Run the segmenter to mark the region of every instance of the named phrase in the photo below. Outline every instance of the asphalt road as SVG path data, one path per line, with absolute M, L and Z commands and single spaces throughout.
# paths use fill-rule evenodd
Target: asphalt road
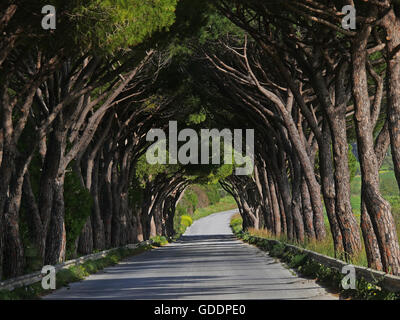
M 235 239 L 229 227 L 230 218 L 236 210 L 225 212 L 217 213 L 194 222 L 180 241 L 171 244 L 133 257 L 115 266 L 107 268 L 102 272 L 89 276 L 83 281 L 70 284 L 69 288 L 61 288 L 43 299 L 205 299 L 209 300 L 220 299 L 338 299 L 313 281 L 294 276 L 292 272 L 260 250 Z

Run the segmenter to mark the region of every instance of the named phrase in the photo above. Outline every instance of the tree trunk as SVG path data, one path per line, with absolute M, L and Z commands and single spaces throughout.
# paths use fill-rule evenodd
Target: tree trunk
M 43 259 L 41 254 L 45 249 L 45 239 L 43 236 L 44 232 L 39 210 L 32 188 L 30 178 L 29 172 L 27 172 L 24 177 L 23 194 L 23 205 L 25 210 L 28 214 L 26 215 L 28 223 L 29 233 L 30 239 L 35 248 L 37 257 L 41 260 L 43 264 Z
M 325 205 L 326 210 L 331 230 L 333 240 L 334 244 L 335 255 L 344 251 L 343 237 L 340 228 L 336 214 L 335 201 L 335 184 L 333 172 L 333 164 L 331 154 L 331 137 L 327 123 L 325 122 L 323 125 L 322 135 L 325 142 L 324 144 L 319 144 L 319 149 L 320 171 L 322 183 L 322 187 Z
M 171 237 L 175 234 L 174 229 L 174 224 L 175 204 L 175 200 L 174 196 L 170 195 L 169 195 L 167 199 L 165 200 L 164 211 L 164 215 L 166 223 L 166 236 Z
M 279 237 L 282 231 L 281 215 L 279 206 L 279 202 L 277 196 L 275 187 L 275 183 L 270 173 L 268 172 L 267 171 L 267 176 L 269 189 L 269 193 L 271 201 L 271 205 L 273 214 L 273 226 L 274 234 Z
M 94 248 L 93 234 L 91 217 L 88 217 L 88 218 L 83 228 L 79 237 L 78 246 L 77 248 L 79 253 L 85 255 L 92 253 Z
M 112 210 L 112 219 L 111 224 L 112 228 L 111 232 L 111 243 L 112 247 L 119 247 L 121 242 L 122 234 L 122 222 L 120 218 L 121 198 L 119 193 L 119 189 L 118 168 L 118 161 L 115 161 L 113 165 L 112 172 L 111 181 L 112 201 L 113 205 Z
M 292 173 L 291 177 L 292 183 L 292 211 L 293 217 L 296 236 L 296 240 L 300 243 L 304 243 L 304 225 L 303 218 L 301 212 L 301 171 L 300 164 L 294 156 L 292 159 Z
M 371 268 L 381 271 L 383 271 L 383 267 L 378 243 L 368 211 L 363 197 L 361 197 L 361 226 L 364 242 L 367 257 L 368 265 Z M 385 158 L 390 142 L 388 124 L 387 119 L 384 126 L 376 139 L 374 149 L 377 157 L 379 169 L 381 167 Z
M 340 108 L 345 110 L 341 113 L 337 112 L 338 116 L 331 120 L 330 124 L 332 132 L 333 142 L 333 150 L 335 165 L 335 178 L 336 200 L 335 204 L 336 214 L 343 239 L 344 251 L 351 256 L 357 254 L 362 248 L 359 227 L 352 210 L 350 199 L 350 174 L 348 164 L 348 151 L 349 153 L 346 130 L 345 108 Z
M 383 266 L 381 261 L 381 257 L 379 249 L 378 243 L 373 227 L 372 223 L 365 204 L 365 202 L 362 198 L 361 205 L 361 226 L 365 249 L 368 263 L 368 267 L 372 268 L 379 271 L 383 271 Z
M 287 232 L 288 239 L 290 240 L 294 239 L 294 230 L 292 210 L 291 205 L 292 201 L 291 196 L 289 182 L 284 168 L 281 168 L 280 172 L 275 175 L 281 200 L 282 200 L 283 210 L 285 217 Z
M 25 174 L 32 158 L 32 153 L 28 152 L 27 151 L 28 157 L 24 158 L 22 155 L 18 156 L 17 162 L 14 166 L 13 174 L 10 185 L 8 197 L 5 205 L 4 224 L 4 258 L 3 269 L 5 277 L 14 277 L 22 274 L 24 266 L 24 254 L 23 245 L 20 236 L 20 212 Z
M 383 21 L 383 25 L 386 31 L 387 49 L 388 62 L 387 65 L 387 82 L 388 86 L 387 97 L 387 117 L 389 124 L 391 147 L 393 161 L 395 174 L 399 188 L 400 188 L 400 49 L 400 19 L 396 15 L 392 8 L 390 11 L 386 13 Z
M 140 242 L 144 241 L 143 229 L 142 224 L 142 220 L 141 216 L 142 216 L 141 208 L 134 208 L 134 210 L 136 218 L 137 237 L 137 241 Z
M 302 205 L 304 224 L 305 233 L 308 239 L 310 240 L 315 239 L 315 233 L 313 221 L 313 212 L 310 199 L 308 188 L 305 180 L 303 176 L 302 178 L 301 187 L 301 195 Z
M 4 217 L 4 255 L 3 272 L 5 277 L 8 278 L 19 276 L 23 273 L 24 261 L 24 253 L 22 243 L 20 238 L 19 223 L 19 211 L 22 193 L 23 178 L 18 181 L 13 180 L 11 184 L 10 195 L 6 204 L 6 211 Z
M 112 230 L 113 203 L 111 183 L 110 179 L 108 174 L 106 174 L 105 179 L 103 183 L 101 196 L 102 202 L 102 217 L 104 222 L 105 244 L 105 248 L 111 248 Z
M 366 26 L 359 32 L 359 36 L 354 42 L 352 48 L 353 74 L 353 92 L 355 103 L 355 119 L 358 148 L 362 177 L 362 196 L 368 211 L 377 239 L 381 255 L 384 271 L 395 274 L 400 274 L 400 251 L 397 234 L 394 221 L 389 203 L 382 197 L 379 184 L 379 164 L 374 150 L 373 127 L 371 123 L 370 106 L 366 68 L 366 47 L 371 30 L 371 26 Z
M 152 238 L 157 236 L 157 231 L 156 227 L 155 218 L 153 214 L 150 219 L 150 233 L 149 238 Z
M 121 226 L 120 242 L 120 246 L 128 244 L 128 231 L 129 233 L 128 227 L 129 207 L 128 201 L 128 197 L 127 192 L 122 192 L 121 195 L 121 203 L 120 207 L 119 218 Z
M 39 195 L 39 200 L 38 205 L 43 228 L 42 229 L 43 233 L 41 235 L 42 239 L 38 245 L 39 254 L 44 263 L 45 260 L 47 242 L 47 236 L 51 221 L 55 222 L 53 215 L 54 211 L 53 206 L 55 203 L 55 186 L 57 183 L 57 173 L 58 175 L 62 151 L 62 140 L 63 142 L 62 132 L 56 130 L 50 134 L 48 141 L 48 146 L 42 169 L 42 174 L 40 178 Z
M 91 192 L 93 200 L 93 205 L 91 221 L 92 221 L 93 239 L 93 245 L 94 249 L 103 250 L 105 249 L 105 237 L 104 224 L 101 215 L 100 203 L 99 194 L 99 155 L 95 161 L 94 169 L 92 175 L 92 181 Z
M 0 215 L 0 281 L 3 280 L 3 261 L 4 241 L 4 226 L 3 217 L 4 216 Z
M 58 177 L 53 183 L 53 188 L 54 196 L 52 209 L 50 223 L 46 241 L 45 264 L 53 265 L 64 262 L 65 258 L 66 248 L 66 234 L 64 218 L 65 211 L 64 202 L 64 173 L 61 173 Z

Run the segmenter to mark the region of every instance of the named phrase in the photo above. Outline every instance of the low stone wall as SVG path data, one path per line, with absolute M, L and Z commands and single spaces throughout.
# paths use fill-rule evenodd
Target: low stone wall
M 372 269 L 354 265 L 352 265 L 354 268 L 356 273 L 356 277 L 358 280 L 362 278 L 369 283 L 376 284 L 385 289 L 391 292 L 395 292 L 396 293 L 400 292 L 400 276 L 395 276 L 378 271 Z M 324 266 L 332 268 L 337 270 L 341 272 L 344 266 L 348 266 L 349 264 L 343 261 L 321 254 L 302 248 L 296 246 L 283 243 L 277 240 L 273 240 L 257 237 L 250 237 L 252 238 L 261 241 L 261 240 L 266 241 L 265 240 L 272 244 L 277 244 L 284 245 L 286 249 L 298 254 L 305 254 L 314 261 Z
M 135 244 L 129 244 L 123 247 L 110 249 L 73 259 L 60 264 L 54 266 L 57 271 L 64 269 L 70 268 L 70 267 L 82 264 L 90 260 L 97 260 L 105 257 L 111 252 L 120 249 L 124 248 L 133 249 L 151 244 L 153 242 L 150 240 Z M 17 288 L 30 285 L 41 281 L 44 275 L 39 271 L 32 273 L 0 282 L 0 290 L 6 290 L 11 291 Z

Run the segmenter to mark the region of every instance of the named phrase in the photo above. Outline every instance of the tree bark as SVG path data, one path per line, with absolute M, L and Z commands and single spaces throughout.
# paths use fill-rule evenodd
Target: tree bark
M 89 216 L 80 234 L 77 248 L 79 253 L 85 255 L 92 253 L 94 248 L 93 233 L 91 217 Z
M 387 54 L 388 59 L 387 66 L 387 83 L 388 87 L 387 96 L 387 117 L 389 124 L 391 147 L 393 161 L 395 174 L 399 188 L 400 188 L 400 49 L 400 20 L 396 15 L 393 9 L 385 14 L 382 23 L 386 32 Z
M 292 184 L 292 211 L 293 217 L 296 236 L 296 239 L 299 243 L 303 243 L 305 239 L 304 225 L 303 218 L 301 212 L 301 169 L 300 165 L 295 157 L 292 157 L 292 172 L 291 176 Z
M 47 236 L 46 241 L 45 264 L 54 265 L 65 261 L 66 247 L 66 234 L 64 218 L 65 211 L 64 202 L 64 173 L 62 173 L 53 181 L 52 185 L 54 194 L 49 230 Z
M 282 226 L 281 215 L 280 210 L 279 203 L 276 192 L 275 183 L 271 174 L 271 173 L 267 172 L 268 183 L 269 189 L 269 193 L 271 200 L 274 225 L 273 223 L 274 229 L 274 233 L 276 236 L 280 236 L 281 232 L 285 232 L 286 228 Z
M 305 177 L 302 177 L 301 186 L 301 193 L 302 207 L 304 223 L 305 234 L 306 234 L 308 240 L 312 240 L 316 238 L 315 233 L 313 221 L 313 212 L 312 208 L 309 194 L 308 187 L 304 178 Z
M 370 106 L 366 68 L 366 63 L 367 59 L 366 50 L 367 43 L 371 30 L 371 26 L 365 26 L 352 45 L 352 51 L 353 71 L 352 75 L 353 81 L 353 94 L 355 102 L 355 119 L 359 156 L 361 166 L 362 180 L 362 199 L 365 203 L 376 235 L 381 255 L 383 267 L 385 272 L 396 274 L 400 274 L 400 251 L 395 224 L 391 211 L 390 205 L 381 195 L 379 183 L 379 164 L 374 150 L 373 127 L 371 123 Z
M 335 184 L 333 172 L 333 164 L 331 154 L 331 137 L 326 120 L 323 124 L 323 128 L 322 133 L 325 143 L 319 146 L 320 174 L 321 174 L 322 186 L 326 210 L 331 230 L 333 240 L 334 244 L 335 255 L 344 251 L 344 242 L 342 233 L 339 226 L 338 219 L 336 215 L 335 200 L 336 196 L 335 191 Z

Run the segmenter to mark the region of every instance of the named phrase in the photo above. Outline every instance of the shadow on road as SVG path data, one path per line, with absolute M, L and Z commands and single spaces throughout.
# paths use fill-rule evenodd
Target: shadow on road
M 62 289 L 47 297 L 51 299 L 312 299 L 326 295 L 315 282 L 294 276 L 278 262 L 256 248 L 242 243 L 228 230 L 230 212 L 212 216 L 207 219 L 197 221 L 197 225 L 177 241 L 168 245 L 130 258 L 97 274 L 88 277 L 85 281 L 71 284 L 70 289 Z
M 184 235 L 176 242 L 220 242 L 218 243 L 225 242 L 230 242 L 234 240 L 237 240 L 235 236 L 233 235 L 228 235 L 224 234 L 218 235 L 219 234 L 214 234 L 212 235 Z

